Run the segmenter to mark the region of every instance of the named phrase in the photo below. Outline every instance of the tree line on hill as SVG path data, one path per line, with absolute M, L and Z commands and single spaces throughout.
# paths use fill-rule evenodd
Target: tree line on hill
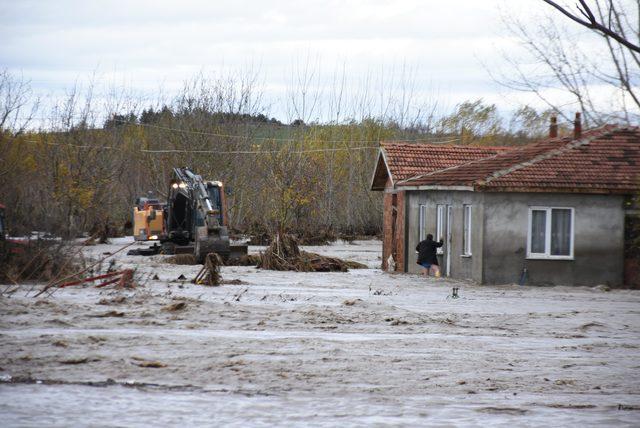
M 525 144 L 546 135 L 551 110 L 541 111 L 523 106 L 508 119 L 502 116 L 495 105 L 476 100 L 461 103 L 451 111 L 436 118 L 433 109 L 421 109 L 412 120 L 391 115 L 377 117 L 368 115 L 331 121 L 310 121 L 309 116 L 297 117 L 288 123 L 269 117 L 251 89 L 232 79 L 212 80 L 199 77 L 196 82 L 170 102 L 155 106 L 141 106 L 140 102 L 125 104 L 117 98 L 100 101 L 109 108 L 105 119 L 100 121 L 92 91 L 73 91 L 65 101 L 45 112 L 47 121 L 34 128 L 33 94 L 27 82 L 3 70 L 0 74 L 0 113 L 4 119 L 0 126 L 0 202 L 7 206 L 7 215 L 13 234 L 39 230 L 67 237 L 108 228 L 122 232 L 132 216 L 132 206 L 136 198 L 151 193 L 162 199 L 166 193 L 173 166 L 188 166 L 207 179 L 223 181 L 229 190 L 228 201 L 230 224 L 234 231 L 257 235 L 279 231 L 294 233 L 308 241 L 318 237 L 373 235 L 381 231 L 381 195 L 368 191 L 379 142 L 392 140 L 469 145 L 510 145 Z

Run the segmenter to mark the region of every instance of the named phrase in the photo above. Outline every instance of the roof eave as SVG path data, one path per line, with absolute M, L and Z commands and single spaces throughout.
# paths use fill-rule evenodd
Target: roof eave
M 403 185 L 399 187 L 405 190 L 430 191 L 475 191 L 474 186 L 464 185 L 421 185 L 409 186 Z
M 615 194 L 624 195 L 637 193 L 640 189 L 624 188 L 617 189 L 605 188 L 592 188 L 586 187 L 582 188 L 578 187 L 546 187 L 524 186 L 477 186 L 475 190 L 482 192 L 500 192 L 523 193 L 562 193 L 585 194 L 596 194 L 600 195 Z
M 498 186 L 466 185 L 460 184 L 458 185 L 418 185 L 412 186 L 400 185 L 399 188 L 409 191 L 457 191 L 515 193 L 562 193 L 585 194 L 595 194 L 602 195 L 613 194 L 624 195 L 637 193 L 640 189 L 626 188 L 615 189 L 611 188 L 549 187 L 519 186 Z

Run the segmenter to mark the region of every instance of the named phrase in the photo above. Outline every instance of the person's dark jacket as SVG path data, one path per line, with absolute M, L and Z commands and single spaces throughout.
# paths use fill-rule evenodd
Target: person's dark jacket
M 418 257 L 417 264 L 427 263 L 431 264 L 438 265 L 437 255 L 437 248 L 443 246 L 443 240 L 436 242 L 430 239 L 427 239 L 422 241 L 417 245 L 416 250 L 418 253 Z

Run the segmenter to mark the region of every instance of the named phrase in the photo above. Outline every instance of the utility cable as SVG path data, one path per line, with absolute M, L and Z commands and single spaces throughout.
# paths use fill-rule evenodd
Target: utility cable
M 185 153 L 208 154 L 268 154 L 279 153 L 283 150 L 238 150 L 232 151 L 206 150 L 166 149 L 139 149 L 138 152 L 155 154 L 170 153 Z M 100 149 L 126 151 L 120 147 L 93 145 L 87 145 L 68 143 L 57 143 L 44 141 L 28 140 L 22 140 L 20 141 L 38 144 L 43 144 L 51 146 L 59 146 L 86 149 Z M 306 153 L 327 152 L 350 151 L 373 149 L 377 150 L 380 146 L 357 146 L 355 147 L 346 147 L 318 149 L 292 150 L 288 153 Z M 445 144 L 458 141 L 458 139 L 448 140 L 428 143 L 431 144 Z M 366 143 L 369 141 L 351 141 L 355 143 Z M 345 144 L 348 141 L 338 141 Z

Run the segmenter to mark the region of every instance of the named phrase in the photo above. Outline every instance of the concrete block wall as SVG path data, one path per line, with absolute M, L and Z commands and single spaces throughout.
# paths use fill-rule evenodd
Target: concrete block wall
M 621 287 L 623 280 L 624 225 L 623 196 L 613 195 L 559 194 L 545 193 L 485 193 L 485 224 L 483 282 L 493 284 L 518 283 L 524 266 L 528 267 L 527 284 L 534 285 L 579 285 L 592 286 L 603 284 Z M 574 260 L 545 260 L 527 259 L 528 212 L 530 206 L 557 207 L 574 207 Z
M 526 279 L 527 285 L 547 285 L 558 284 L 591 286 L 604 284 L 616 287 L 622 285 L 624 268 L 624 221 L 623 196 L 572 194 L 444 191 L 407 191 L 406 259 L 405 272 L 419 273 L 421 269 L 416 263 L 415 248 L 419 240 L 419 205 L 427 206 L 426 228 L 428 233 L 436 234 L 437 205 L 451 205 L 453 209 L 451 249 L 451 277 L 472 280 L 479 283 L 498 284 L 518 283 L 525 265 L 528 272 Z M 530 206 L 559 207 L 574 207 L 574 260 L 549 260 L 527 259 L 528 214 Z M 472 257 L 462 257 L 463 204 L 472 204 Z M 445 271 L 444 259 L 440 266 Z
M 406 271 L 412 273 L 420 273 L 421 267 L 416 263 L 417 257 L 415 250 L 420 238 L 419 221 L 419 205 L 425 205 L 427 212 L 425 223 L 427 233 L 433 234 L 435 240 L 439 239 L 436 233 L 437 205 L 451 205 L 453 210 L 451 228 L 451 271 L 449 276 L 456 278 L 469 279 L 479 282 L 482 280 L 482 264 L 483 210 L 482 206 L 483 194 L 469 191 L 408 191 L 407 196 L 407 256 Z M 472 205 L 472 238 L 471 257 L 463 256 L 463 205 Z M 440 258 L 442 272 L 446 270 L 444 257 Z M 446 248 L 446 236 L 444 236 Z

